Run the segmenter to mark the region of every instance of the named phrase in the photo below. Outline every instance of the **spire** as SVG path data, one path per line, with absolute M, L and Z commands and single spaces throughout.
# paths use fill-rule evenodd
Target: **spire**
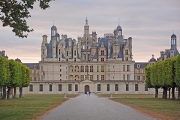
M 86 25 L 88 25 L 88 20 L 86 16 Z

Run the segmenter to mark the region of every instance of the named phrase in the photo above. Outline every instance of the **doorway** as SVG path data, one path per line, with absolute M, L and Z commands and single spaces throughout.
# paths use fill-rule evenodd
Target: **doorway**
M 86 85 L 85 88 L 84 92 L 86 95 L 89 90 L 90 92 L 89 85 Z

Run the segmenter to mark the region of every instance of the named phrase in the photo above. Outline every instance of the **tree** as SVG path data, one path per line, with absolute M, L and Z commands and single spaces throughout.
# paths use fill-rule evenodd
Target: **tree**
M 0 20 L 2 21 L 3 25 L 3 27 L 8 26 L 12 27 L 14 29 L 11 31 L 15 32 L 15 35 L 20 37 L 22 38 L 27 37 L 27 33 L 32 32 L 33 30 L 32 28 L 31 30 L 27 24 L 27 23 L 26 19 L 30 17 L 31 17 L 29 10 L 29 9 L 33 9 L 33 6 L 36 1 L 39 1 L 39 6 L 41 9 L 45 9 L 50 7 L 49 4 L 50 1 L 53 1 L 51 0 L 2 0 L 0 2 L 0 11 L 1 9 L 0 16 Z
M 174 64 L 175 68 L 175 82 L 178 88 L 178 98 L 180 101 L 180 56 L 179 54 L 176 58 L 176 60 Z

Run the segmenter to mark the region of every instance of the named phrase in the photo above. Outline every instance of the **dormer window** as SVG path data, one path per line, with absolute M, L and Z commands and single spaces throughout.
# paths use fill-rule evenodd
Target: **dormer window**
M 37 68 L 35 64 L 34 67 L 35 70 Z
M 125 55 L 128 55 L 128 50 L 125 50 Z
M 104 50 L 101 50 L 101 55 L 104 55 Z
M 137 64 L 137 68 L 140 68 L 140 64 Z

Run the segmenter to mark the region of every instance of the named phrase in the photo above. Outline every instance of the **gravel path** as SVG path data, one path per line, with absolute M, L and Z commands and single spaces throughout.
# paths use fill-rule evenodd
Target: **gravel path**
M 157 120 L 154 118 L 152 118 L 142 114 L 131 108 L 125 105 L 112 101 L 107 98 L 99 98 L 96 96 L 92 94 L 91 95 L 90 97 L 84 94 L 75 98 L 71 98 L 71 99 L 65 102 L 60 106 L 51 111 L 49 114 L 42 116 L 42 120 Z

